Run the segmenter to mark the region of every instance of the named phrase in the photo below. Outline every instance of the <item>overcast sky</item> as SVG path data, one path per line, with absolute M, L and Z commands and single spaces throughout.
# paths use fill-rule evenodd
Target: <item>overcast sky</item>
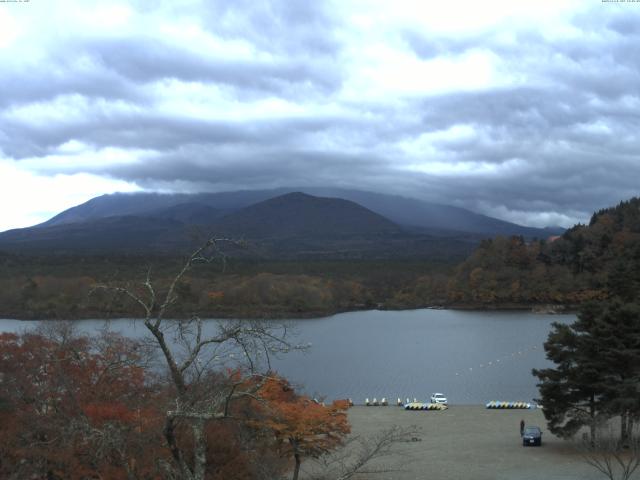
M 32 0 L 28 2 L 0 2 L 0 230 L 39 223 L 62 210 L 101 194 L 119 191 L 214 191 L 287 186 L 339 186 L 399 194 L 462 207 L 529 226 L 564 225 L 587 220 L 592 211 L 640 193 L 640 3 L 590 0 L 359 1 L 258 0 L 101 2 Z

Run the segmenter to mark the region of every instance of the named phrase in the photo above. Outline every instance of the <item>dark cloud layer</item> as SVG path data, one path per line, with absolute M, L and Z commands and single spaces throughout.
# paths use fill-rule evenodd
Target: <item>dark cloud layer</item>
M 266 187 L 296 185 L 336 185 L 402 194 L 462 206 L 518 222 L 538 225 L 586 220 L 591 211 L 637 194 L 640 175 L 640 59 L 634 52 L 640 38 L 640 8 L 590 10 L 565 17 L 568 34 L 550 34 L 533 25 L 458 35 L 400 25 L 378 36 L 417 61 L 459 60 L 475 54 L 495 59 L 499 76 L 482 87 L 366 94 L 357 73 L 366 71 L 368 42 L 337 6 L 322 2 L 280 1 L 203 2 L 186 6 L 140 3 L 134 15 L 167 20 L 186 18 L 198 25 L 197 36 L 221 47 L 176 40 L 157 29 L 126 31 L 118 35 L 82 30 L 42 38 L 44 56 L 36 62 L 14 62 L 0 77 L 0 154 L 42 174 L 87 172 L 128 181 L 146 188 L 189 190 Z M 392 71 L 373 72 L 370 84 L 378 84 Z M 109 151 L 118 151 L 126 160 L 110 161 Z M 68 153 L 71 144 L 82 152 Z

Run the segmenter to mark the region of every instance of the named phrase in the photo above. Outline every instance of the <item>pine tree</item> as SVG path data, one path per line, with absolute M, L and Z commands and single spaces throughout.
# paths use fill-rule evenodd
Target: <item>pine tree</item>
M 570 325 L 554 324 L 554 328 L 545 344 L 548 359 L 556 364 L 555 368 L 532 371 L 540 380 L 539 387 L 545 416 L 551 431 L 559 436 L 572 437 L 581 427 L 589 426 L 593 442 L 598 422 L 618 415 L 621 419 L 620 441 L 626 443 L 635 419 L 640 418 L 640 306 L 636 303 L 622 301 L 618 296 L 606 301 L 588 304 L 583 307 L 576 322 Z
M 603 377 L 597 364 L 597 347 L 576 328 L 578 321 L 571 326 L 554 323 L 554 328 L 544 346 L 548 358 L 558 366 L 549 369 L 533 370 L 533 374 L 541 380 L 538 385 L 541 396 L 540 400 L 544 408 L 543 412 L 551 432 L 565 438 L 571 437 L 584 426 L 590 427 L 591 439 L 595 438 L 596 429 L 603 410 Z
M 628 442 L 634 419 L 640 416 L 640 305 L 633 303 L 624 303 L 617 298 L 604 303 L 582 315 L 583 321 L 591 323 L 592 335 L 598 345 L 601 373 L 604 378 L 603 389 L 604 402 L 608 416 L 619 416 L 621 420 L 620 440 L 624 445 Z

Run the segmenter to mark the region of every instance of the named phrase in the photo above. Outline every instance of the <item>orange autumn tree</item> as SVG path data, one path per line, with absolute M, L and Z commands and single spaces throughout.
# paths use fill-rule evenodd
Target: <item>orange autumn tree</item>
M 346 412 L 348 405 L 347 400 L 339 400 L 328 406 L 318 403 L 307 396 L 297 394 L 291 386 L 284 378 L 272 377 L 265 382 L 260 391 L 260 397 L 265 401 L 263 425 L 274 433 L 281 455 L 293 457 L 295 462 L 293 474 L 293 480 L 297 480 L 302 458 L 307 456 L 316 458 L 328 453 L 342 444 L 346 435 L 350 433 L 350 426 L 347 420 Z
M 93 339 L 75 334 L 69 329 L 53 327 L 44 332 L 17 334 L 0 334 L 0 478 L 77 479 L 95 478 L 126 479 L 149 478 L 156 469 L 153 460 L 155 453 L 152 438 L 160 438 L 153 420 L 157 415 L 153 406 L 155 395 L 145 383 L 145 373 L 139 365 L 138 345 L 133 341 L 108 333 Z

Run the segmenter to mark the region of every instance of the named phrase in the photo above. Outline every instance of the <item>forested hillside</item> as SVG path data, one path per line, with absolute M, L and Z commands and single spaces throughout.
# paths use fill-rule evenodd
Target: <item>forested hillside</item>
M 617 206 L 594 213 L 589 225 L 577 225 L 561 236 L 527 242 L 523 237 L 499 237 L 484 240 L 466 260 L 451 254 L 428 258 L 411 257 L 399 259 L 334 259 L 258 260 L 231 258 L 224 273 L 218 264 L 195 269 L 179 286 L 180 304 L 170 313 L 175 317 L 188 317 L 194 310 L 208 317 L 299 317 L 325 315 L 347 310 L 382 308 L 396 309 L 435 306 L 470 308 L 526 308 L 550 304 L 574 307 L 588 300 L 606 298 L 612 282 L 617 282 L 616 289 L 640 289 L 640 199 L 634 198 Z M 104 315 L 119 317 L 133 315 L 131 304 L 120 299 L 89 295 L 93 284 L 112 280 L 135 282 L 144 277 L 149 267 L 160 284 L 169 282 L 167 275 L 180 261 L 180 257 L 156 255 L 109 255 L 31 256 L 12 254 L 0 255 L 0 314 L 12 318 L 90 318 Z
M 614 207 L 601 210 L 593 215 L 589 225 L 576 225 L 560 237 L 537 241 L 527 242 L 520 237 L 500 238 L 485 240 L 470 257 L 459 266 L 447 289 L 448 302 L 455 304 L 543 304 L 547 303 L 576 305 L 590 299 L 607 297 L 610 282 L 618 282 L 631 288 L 639 288 L 640 278 L 640 198 L 633 198 Z

